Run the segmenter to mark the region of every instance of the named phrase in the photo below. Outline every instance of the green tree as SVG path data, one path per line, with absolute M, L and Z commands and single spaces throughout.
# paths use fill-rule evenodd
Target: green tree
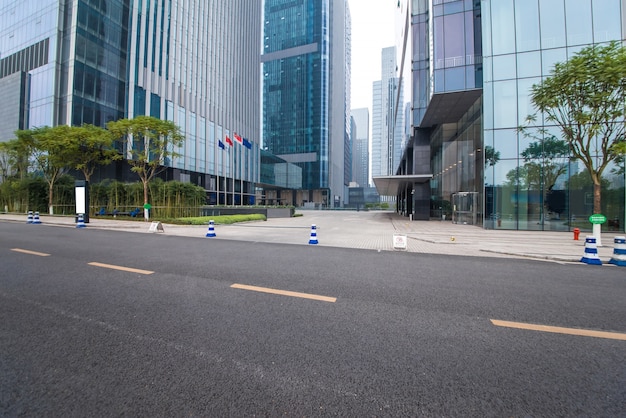
M 62 125 L 54 127 L 45 127 L 28 130 L 17 131 L 16 133 L 18 140 L 23 146 L 31 149 L 35 164 L 34 168 L 44 179 L 48 186 L 48 206 L 51 214 L 54 201 L 54 187 L 59 178 L 70 169 L 70 162 L 71 150 L 68 146 L 68 139 L 71 130 L 69 126 Z
M 9 149 L 9 142 L 0 142 L 0 183 L 6 180 L 11 174 L 13 170 L 13 166 L 12 159 Z
M 22 206 L 29 207 L 29 193 L 28 186 L 24 187 L 28 182 L 28 176 L 29 158 L 31 151 L 30 146 L 26 145 L 25 141 L 15 139 L 10 141 L 0 142 L 0 207 L 6 207 L 10 210 L 19 210 Z
M 3 160 L 6 165 L 2 170 L 6 169 L 7 175 L 17 175 L 19 179 L 24 179 L 28 173 L 28 170 L 30 166 L 30 158 L 33 153 L 33 143 L 30 131 L 15 131 L 16 138 L 10 141 L 1 143 L 2 148 L 0 150 L 4 155 Z
M 612 151 L 616 154 L 620 155 L 623 158 L 624 155 L 626 155 L 626 141 L 618 141 L 620 142 L 615 142 L 612 147 Z
M 615 149 L 625 137 L 625 128 L 624 121 L 626 113 L 626 48 L 622 47 L 619 42 L 612 42 L 601 46 L 595 45 L 583 49 L 566 62 L 556 64 L 549 77 L 531 88 L 531 100 L 538 111 L 543 113 L 546 124 L 554 124 L 559 127 L 572 155 L 581 161 L 587 170 L 593 183 L 593 209 L 596 214 L 601 212 L 601 188 L 602 174 L 608 164 L 620 154 Z M 537 121 L 537 115 L 532 115 L 527 118 L 527 126 L 520 128 L 522 132 Z M 538 129 L 540 135 L 548 134 L 545 129 Z
M 149 190 L 148 186 L 151 179 L 166 168 L 165 164 L 170 158 L 180 156 L 173 150 L 182 144 L 184 139 L 179 129 L 173 122 L 161 120 L 147 116 L 139 116 L 133 119 L 123 119 L 107 123 L 107 127 L 115 139 L 123 142 L 124 156 L 131 166 L 131 170 L 139 176 L 143 185 L 144 204 L 148 203 Z
M 66 147 L 66 155 L 69 166 L 74 169 L 81 171 L 86 181 L 89 181 L 95 169 L 99 165 L 105 165 L 110 164 L 112 160 L 120 158 L 119 154 L 113 147 L 113 138 L 110 132 L 103 128 L 87 124 L 80 127 L 70 127 L 67 136 L 64 140 Z

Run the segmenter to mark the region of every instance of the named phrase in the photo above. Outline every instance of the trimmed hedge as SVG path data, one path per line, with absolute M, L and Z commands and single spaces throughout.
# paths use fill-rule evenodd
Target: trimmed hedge
M 215 224 L 231 224 L 239 222 L 256 221 L 265 221 L 266 217 L 261 214 L 252 214 L 248 215 L 227 215 L 207 217 L 193 217 L 171 218 L 157 218 L 153 219 L 164 223 L 182 225 L 205 225 L 209 224 L 209 221 L 213 220 Z

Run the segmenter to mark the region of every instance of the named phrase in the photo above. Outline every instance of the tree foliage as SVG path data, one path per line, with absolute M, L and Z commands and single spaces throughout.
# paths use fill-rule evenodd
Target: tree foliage
M 139 197 L 143 194 L 144 203 L 148 202 L 148 184 L 156 175 L 163 170 L 170 159 L 178 155 L 174 150 L 183 143 L 183 138 L 178 127 L 169 121 L 164 121 L 151 117 L 141 116 L 132 120 L 124 119 L 109 124 L 107 129 L 91 125 L 43 127 L 16 131 L 14 140 L 0 143 L 0 180 L 6 189 L 13 186 L 4 184 L 8 178 L 19 177 L 21 184 L 30 175 L 40 176 L 48 184 L 48 207 L 52 208 L 55 198 L 55 185 L 63 175 L 71 169 L 81 171 L 88 182 L 98 165 L 106 165 L 122 157 L 114 146 L 115 140 L 123 142 L 123 149 L 133 172 L 138 174 L 142 183 L 136 190 Z M 15 202 L 12 206 L 18 207 L 31 200 L 24 195 L 11 193 Z
M 107 123 L 107 127 L 115 139 L 122 142 L 125 156 L 131 166 L 131 170 L 139 176 L 143 185 L 144 203 L 148 203 L 148 197 L 149 193 L 148 184 L 158 173 L 165 169 L 165 165 L 169 158 L 180 156 L 175 152 L 175 148 L 181 145 L 184 139 L 179 129 L 173 122 L 161 120 L 147 116 L 140 116 L 133 119 L 123 119 Z
M 594 185 L 594 212 L 601 213 L 601 181 L 603 170 L 620 154 L 616 151 L 624 147 L 620 144 L 625 138 L 626 65 L 626 49 L 617 42 L 612 42 L 608 44 L 591 46 L 583 49 L 566 62 L 556 64 L 549 77 L 531 88 L 531 101 L 545 119 L 545 125 L 557 125 L 561 131 L 563 140 L 568 144 L 571 154 L 585 166 Z M 537 115 L 530 115 L 527 120 L 527 126 L 519 128 L 523 133 L 528 134 L 530 128 L 537 120 Z M 538 129 L 540 136 L 546 133 L 546 129 Z
M 27 131 L 23 132 L 18 131 L 16 134 L 17 138 L 10 141 L 0 143 L 0 150 L 2 165 L 3 180 L 8 177 L 16 175 L 21 179 L 24 179 L 27 175 L 30 164 L 30 157 L 32 153 L 32 147 L 33 145 L 29 135 L 27 135 Z
M 67 134 L 67 138 L 65 138 L 67 163 L 72 168 L 82 172 L 86 181 L 89 181 L 95 169 L 99 165 L 106 165 L 121 157 L 117 151 L 113 148 L 113 138 L 110 132 L 103 128 L 92 125 L 86 124 L 79 127 L 70 127 Z
M 44 127 L 18 131 L 16 133 L 17 139 L 21 146 L 30 149 L 34 164 L 34 168 L 44 179 L 48 185 L 48 206 L 52 208 L 54 200 L 54 187 L 59 178 L 68 171 L 69 150 L 67 146 L 67 139 L 71 127 L 63 125 L 54 127 Z

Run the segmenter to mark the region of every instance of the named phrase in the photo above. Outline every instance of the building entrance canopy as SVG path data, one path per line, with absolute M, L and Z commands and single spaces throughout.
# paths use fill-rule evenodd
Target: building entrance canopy
M 413 183 L 425 183 L 431 180 L 433 176 L 432 174 L 423 174 L 421 175 L 404 175 L 384 176 L 374 177 L 373 180 L 376 188 L 379 195 L 384 196 L 396 196 L 402 190 L 409 188 L 413 188 Z

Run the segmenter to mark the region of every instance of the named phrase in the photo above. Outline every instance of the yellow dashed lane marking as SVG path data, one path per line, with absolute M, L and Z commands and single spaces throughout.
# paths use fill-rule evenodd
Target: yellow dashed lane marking
M 305 293 L 295 292 L 262 287 L 252 286 L 240 284 L 234 284 L 229 287 L 233 288 L 253 291 L 273 294 L 293 297 L 309 299 L 333 303 L 336 302 L 337 298 Z
M 88 265 L 105 268 L 130 272 L 141 274 L 149 275 L 154 273 L 154 271 L 145 270 L 132 268 L 121 266 L 107 264 L 95 262 L 89 262 Z
M 621 340 L 626 341 L 626 334 L 622 333 L 609 332 L 583 329 L 569 328 L 524 323 L 504 321 L 491 319 L 492 324 L 496 326 L 545 332 L 582 336 L 610 339 Z
M 45 257 L 50 256 L 50 254 L 33 251 L 17 248 L 12 248 L 11 251 L 23 253 L 27 254 L 40 256 Z

